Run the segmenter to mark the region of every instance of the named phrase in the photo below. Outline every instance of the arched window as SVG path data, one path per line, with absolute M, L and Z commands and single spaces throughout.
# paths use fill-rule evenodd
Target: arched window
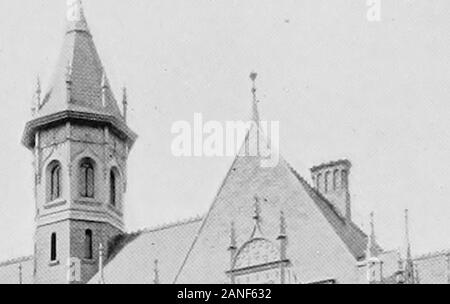
M 338 188 L 338 187 L 339 171 L 336 169 L 333 174 L 333 190 L 337 190 Z
M 343 188 L 347 188 L 348 186 L 348 172 L 345 170 L 344 169 L 341 173 L 341 187 Z
M 110 172 L 110 204 L 115 207 L 117 206 L 117 179 L 118 179 L 116 171 L 113 168 Z
M 318 174 L 317 176 L 316 183 L 317 185 L 316 186 L 318 191 L 321 191 L 321 184 L 322 174 Z
M 53 201 L 61 197 L 61 167 L 58 162 L 55 162 L 50 165 L 50 175 L 49 179 L 50 185 L 49 183 L 50 191 L 50 196 L 48 200 Z
M 330 172 L 326 172 L 325 177 L 325 183 L 324 181 L 325 185 L 325 193 L 328 193 L 330 186 L 329 188 L 330 183 L 329 185 L 330 181 L 330 177 L 331 173 Z
M 89 229 L 85 231 L 85 242 L 84 246 L 85 252 L 85 259 L 89 259 L 89 260 L 93 259 L 93 235 L 92 230 L 89 230 Z
M 85 198 L 94 198 L 95 190 L 95 176 L 94 165 L 92 160 L 86 158 L 82 160 L 80 167 L 80 195 Z
M 56 233 L 52 233 L 51 237 L 50 246 L 50 261 L 54 262 L 55 261 L 57 260 L 57 237 Z

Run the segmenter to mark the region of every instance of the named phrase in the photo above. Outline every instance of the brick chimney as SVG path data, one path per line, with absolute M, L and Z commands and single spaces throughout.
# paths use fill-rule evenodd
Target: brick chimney
M 311 170 L 313 182 L 316 190 L 320 193 L 333 205 L 343 218 L 351 221 L 351 207 L 349 187 L 349 177 L 351 166 L 351 162 L 347 160 L 340 160 L 323 164 L 312 168 Z

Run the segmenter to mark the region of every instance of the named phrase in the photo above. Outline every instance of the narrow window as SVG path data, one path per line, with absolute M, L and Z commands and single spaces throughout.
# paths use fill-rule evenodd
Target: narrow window
M 328 193 L 329 190 L 330 176 L 331 175 L 330 172 L 327 172 L 325 175 L 325 193 Z
M 337 170 L 335 170 L 333 174 L 333 190 L 337 190 L 338 188 L 338 187 L 339 171 Z
M 341 178 L 342 188 L 347 188 L 348 186 L 348 172 L 345 170 L 343 170 L 341 174 L 342 176 Z
M 57 237 L 56 233 L 52 233 L 51 237 L 50 260 L 53 262 L 57 260 Z
M 111 205 L 115 207 L 117 204 L 117 184 L 116 186 L 117 180 L 116 174 L 113 169 L 110 172 L 110 201 Z
M 321 184 L 322 174 L 318 174 L 317 176 L 317 180 L 316 181 L 317 185 L 316 186 L 318 191 L 321 191 Z
M 59 164 L 54 164 L 53 167 L 50 172 L 50 201 L 56 200 L 56 199 L 60 198 L 61 194 L 61 168 Z
M 89 260 L 93 259 L 93 235 L 92 230 L 86 230 L 85 233 L 85 245 L 84 243 L 85 251 L 85 259 L 89 259 Z
M 81 196 L 85 198 L 94 198 L 95 186 L 95 177 L 94 166 L 92 161 L 88 159 L 86 159 L 82 161 L 80 168 L 80 182 Z

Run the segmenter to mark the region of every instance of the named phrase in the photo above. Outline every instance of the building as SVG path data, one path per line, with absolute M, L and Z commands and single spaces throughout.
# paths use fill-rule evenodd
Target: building
M 313 186 L 283 159 L 275 167 L 265 168 L 260 165 L 263 157 L 246 153 L 248 148 L 268 144 L 260 129 L 255 84 L 253 88 L 253 124 L 213 203 L 204 217 L 130 234 L 124 231 L 123 211 L 126 206 L 123 196 L 127 189 L 127 160 L 137 136 L 127 125 L 127 96 L 124 90 L 120 107 L 113 94 L 79 2 L 73 0 L 62 50 L 50 89 L 43 93 L 38 85 L 32 107 L 32 118 L 25 127 L 22 144 L 34 154 L 36 217 L 35 247 L 33 256 L 19 259 L 0 264 L 0 283 L 56 283 L 60 284 L 99 283 L 145 283 L 152 284 L 175 283 L 235 283 L 311 284 L 328 283 L 393 283 L 450 282 L 450 255 L 446 253 L 413 259 L 409 249 L 406 258 L 400 258 L 398 253 L 384 251 L 377 245 L 373 221 L 371 234 L 367 235 L 352 221 L 349 179 L 352 164 L 347 160 L 336 161 L 311 168 Z M 257 75 L 251 74 L 254 84 Z

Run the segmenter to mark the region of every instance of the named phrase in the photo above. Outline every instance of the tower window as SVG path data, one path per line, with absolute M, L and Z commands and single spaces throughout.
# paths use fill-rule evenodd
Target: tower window
M 113 168 L 110 172 L 110 204 L 115 207 L 117 206 L 117 174 Z
M 56 233 L 52 233 L 51 237 L 50 252 L 50 261 L 55 262 L 57 259 L 57 237 Z
M 316 183 L 317 185 L 316 186 L 318 191 L 321 191 L 321 184 L 322 174 L 318 174 L 317 176 Z
M 83 159 L 80 166 L 80 193 L 82 197 L 87 198 L 94 198 L 95 188 L 95 174 L 93 161 L 89 159 Z
M 85 259 L 89 259 L 89 260 L 93 259 L 93 235 L 92 230 L 89 230 L 89 229 L 85 231 L 85 242 L 84 246 L 85 250 Z
M 61 166 L 57 162 L 53 164 L 50 170 L 50 201 L 53 201 L 61 197 Z

